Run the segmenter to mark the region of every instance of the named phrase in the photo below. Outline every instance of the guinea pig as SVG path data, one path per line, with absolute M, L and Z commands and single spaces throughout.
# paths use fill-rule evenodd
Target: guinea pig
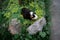
M 24 19 L 34 20 L 38 18 L 38 17 L 35 12 L 34 12 L 27 8 L 22 8 L 21 13 L 23 15 Z

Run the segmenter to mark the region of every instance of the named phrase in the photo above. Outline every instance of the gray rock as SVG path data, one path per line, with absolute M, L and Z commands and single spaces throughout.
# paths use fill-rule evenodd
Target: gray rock
M 9 24 L 8 30 L 9 30 L 11 34 L 19 34 L 21 30 L 21 25 L 20 20 L 19 20 L 16 18 L 13 19 L 12 18 Z
M 44 17 L 42 17 L 42 18 L 33 23 L 32 25 L 27 28 L 27 31 L 30 32 L 28 33 L 32 35 L 38 33 L 36 32 L 42 31 L 43 26 L 46 25 L 46 21 Z

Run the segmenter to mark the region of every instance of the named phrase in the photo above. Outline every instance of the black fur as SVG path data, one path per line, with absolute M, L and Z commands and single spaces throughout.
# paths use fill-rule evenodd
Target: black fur
M 22 8 L 21 14 L 23 15 L 24 19 L 27 19 L 32 20 L 32 18 L 29 16 L 31 16 L 30 13 L 32 11 L 26 8 Z M 34 13 L 35 14 L 37 14 L 33 12 L 33 19 L 35 17 Z

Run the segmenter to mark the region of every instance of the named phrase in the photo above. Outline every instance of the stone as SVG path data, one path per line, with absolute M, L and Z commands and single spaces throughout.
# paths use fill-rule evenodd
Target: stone
M 11 19 L 11 20 L 9 24 L 8 31 L 10 31 L 10 33 L 14 35 L 15 34 L 19 34 L 21 30 L 21 25 L 20 20 L 16 19 L 18 18 L 15 18 Z
M 42 31 L 44 25 L 46 25 L 46 21 L 44 17 L 41 18 L 35 22 L 30 26 L 27 28 L 28 33 L 32 35 L 37 33 L 38 32 Z

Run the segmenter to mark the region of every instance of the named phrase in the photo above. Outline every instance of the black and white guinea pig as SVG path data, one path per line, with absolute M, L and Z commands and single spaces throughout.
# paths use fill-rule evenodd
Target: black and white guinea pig
M 27 8 L 22 8 L 21 13 L 23 15 L 24 19 L 34 20 L 38 18 L 38 17 L 35 12 L 33 12 Z

